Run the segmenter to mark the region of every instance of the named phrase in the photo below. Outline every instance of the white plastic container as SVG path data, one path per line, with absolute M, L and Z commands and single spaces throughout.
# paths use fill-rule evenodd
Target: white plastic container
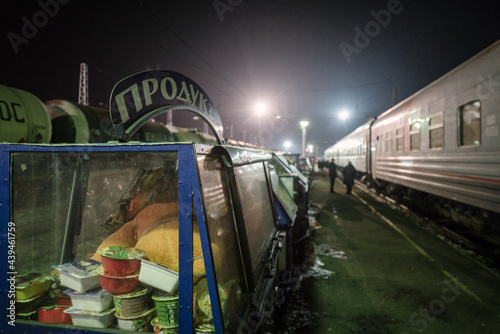
M 63 292 L 67 294 L 71 297 L 73 307 L 77 309 L 96 312 L 101 312 L 108 309 L 113 306 L 113 295 L 109 294 L 104 289 L 98 288 L 84 293 L 78 292 L 74 290 L 70 289 Z
M 179 274 L 176 272 L 164 267 L 143 259 L 141 259 L 141 266 L 139 278 L 139 281 L 150 286 L 161 290 L 169 293 L 173 293 L 177 290 L 179 281 Z
M 78 292 L 83 292 L 95 289 L 100 287 L 99 275 L 97 269 L 101 264 L 100 262 L 93 260 L 83 260 L 85 261 L 74 262 L 51 266 L 58 270 L 60 275 L 61 284 Z
M 97 328 L 107 328 L 114 324 L 116 319 L 114 313 L 115 309 L 113 308 L 106 310 L 102 312 L 95 312 L 82 310 L 72 307 L 65 310 L 64 312 L 70 314 L 72 319 L 73 325 L 80 326 L 92 327 Z

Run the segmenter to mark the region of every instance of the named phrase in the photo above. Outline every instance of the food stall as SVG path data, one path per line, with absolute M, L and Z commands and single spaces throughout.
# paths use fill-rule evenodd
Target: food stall
M 118 82 L 111 96 L 111 118 L 121 142 L 86 144 L 0 144 L 0 218 L 2 233 L 0 249 L 6 270 L 1 273 L 1 289 L 5 292 L 0 304 L 4 314 L 0 329 L 6 333 L 76 333 L 115 333 L 135 331 L 147 331 L 159 333 L 217 333 L 256 332 L 269 312 L 273 291 L 277 284 L 278 262 L 284 235 L 280 230 L 271 180 L 273 154 L 262 150 L 219 145 L 194 144 L 189 142 L 164 144 L 129 142 L 136 131 L 152 117 L 170 110 L 184 109 L 198 114 L 207 121 L 219 141 L 222 127 L 215 109 L 205 93 L 189 78 L 171 71 L 145 71 Z

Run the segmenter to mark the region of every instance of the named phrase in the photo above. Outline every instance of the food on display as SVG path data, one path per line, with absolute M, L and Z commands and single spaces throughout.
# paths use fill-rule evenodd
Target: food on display
M 206 278 L 202 278 L 196 285 L 194 289 L 193 296 L 194 300 L 196 300 L 195 309 L 195 317 L 204 322 L 209 322 L 213 320 L 213 317 L 211 304 L 207 281 Z M 221 307 L 224 307 L 224 303 L 226 302 L 227 298 L 226 294 L 224 290 L 221 286 L 218 286 L 218 290 L 220 301 Z
M 108 237 L 100 244 L 92 258 L 93 260 L 101 261 L 101 257 L 100 250 L 106 247 L 115 246 L 134 247 L 143 234 L 145 233 L 159 222 L 173 218 L 178 216 L 178 207 L 177 203 L 172 202 L 168 203 L 157 203 L 151 204 L 142 209 L 134 218 L 135 219 L 129 221 Z
M 172 326 L 163 325 L 159 323 L 158 316 L 151 321 L 151 324 L 153 327 L 155 334 L 163 334 L 178 333 L 178 327 L 176 326 L 172 327 Z
M 163 326 L 172 327 L 178 327 L 178 317 L 179 301 L 178 295 L 174 295 L 164 292 L 159 291 L 154 294 L 152 298 L 154 302 L 158 319 L 158 323 Z
M 140 238 L 136 245 L 136 247 L 144 251 L 148 260 L 162 266 L 179 273 L 179 225 L 178 220 L 173 220 L 166 223 L 156 226 Z M 193 275 L 205 275 L 205 267 L 201 245 L 201 240 L 197 224 L 193 223 Z M 214 244 L 211 245 L 214 258 L 217 259 L 221 256 L 218 247 Z
M 142 259 L 141 269 L 140 271 L 139 280 L 144 283 L 150 286 L 164 291 L 169 293 L 173 293 L 177 290 L 179 283 L 179 274 L 176 272 L 169 269 L 146 260 Z
M 114 246 L 111 247 L 106 247 L 100 250 L 100 252 L 102 263 L 105 273 L 112 275 L 120 276 L 124 276 L 131 275 L 138 271 L 142 262 L 137 258 L 144 256 L 144 252 L 138 249 L 132 247 Z
M 81 261 L 51 266 L 59 271 L 61 284 L 78 292 L 83 292 L 95 289 L 100 286 L 99 277 L 97 270 L 101 265 L 101 263 L 91 259 Z
M 151 294 L 152 290 L 150 287 L 138 286 L 135 290 L 129 293 L 125 294 L 117 295 L 113 296 L 113 298 L 117 316 L 125 318 L 136 317 L 140 315 L 149 310 L 152 303 L 151 300 Z
M 195 334 L 199 334 L 214 333 L 216 332 L 215 329 L 214 325 L 210 324 L 204 324 L 195 328 Z
M 82 326 L 98 328 L 105 328 L 109 327 L 115 323 L 114 308 L 109 309 L 102 312 L 95 312 L 76 309 L 74 306 L 65 310 L 64 312 L 71 315 L 72 320 L 73 324 L 78 326 Z
M 100 288 L 99 288 L 83 293 L 69 289 L 64 292 L 71 297 L 72 305 L 77 309 L 92 311 L 97 312 L 101 312 L 110 308 L 113 304 L 113 295 Z
M 53 281 L 53 276 L 49 275 L 43 275 L 39 273 L 24 273 L 16 276 L 16 300 L 25 300 L 41 294 L 49 289 Z
M 140 331 L 149 332 L 151 329 L 151 322 L 154 317 L 154 313 L 155 309 L 152 308 L 143 313 L 133 317 L 126 317 L 116 314 L 119 329 L 134 331 Z
M 16 312 L 21 314 L 28 313 L 35 311 L 36 311 L 41 307 L 49 303 L 51 303 L 49 293 L 48 291 L 47 291 L 43 293 L 29 298 L 29 299 L 18 300 L 17 299 L 15 304 Z
M 72 320 L 70 314 L 63 312 L 69 307 L 58 307 L 52 306 L 54 307 L 48 307 L 42 308 L 38 310 L 38 321 L 43 322 L 51 323 L 68 324 L 72 324 Z
M 125 276 L 119 276 L 107 274 L 101 266 L 98 270 L 100 284 L 104 290 L 112 294 L 116 295 L 129 293 L 135 289 L 139 282 L 138 278 L 140 274 L 136 274 Z

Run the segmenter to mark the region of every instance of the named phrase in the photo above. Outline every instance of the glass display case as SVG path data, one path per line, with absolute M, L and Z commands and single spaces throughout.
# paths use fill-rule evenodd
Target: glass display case
M 74 333 L 75 328 L 84 328 L 86 333 L 136 331 L 140 322 L 145 330 L 171 329 L 183 333 L 193 333 L 202 326 L 217 333 L 236 333 L 241 326 L 257 328 L 260 321 L 240 321 L 247 316 L 263 310 L 263 305 L 275 281 L 276 265 L 281 242 L 269 170 L 270 154 L 236 148 L 190 144 L 24 145 L 1 144 L 0 148 L 2 177 L 0 201 L 0 215 L 2 232 L 1 249 L 7 268 L 2 274 L 2 291 L 8 291 L 0 301 L 5 316 L 0 327 L 6 332 Z M 122 274 L 111 273 L 111 268 L 103 259 L 116 259 L 123 249 L 128 252 L 124 259 L 140 260 L 140 270 Z M 117 301 L 148 291 L 147 308 L 139 314 L 124 316 L 125 308 Z M 175 316 L 162 321 L 161 305 L 156 302 L 175 299 L 178 305 L 167 310 Z M 98 309 L 86 302 L 82 305 L 78 298 L 91 298 L 99 295 Z M 136 284 L 132 290 L 124 292 L 125 278 Z M 45 311 L 63 309 L 58 316 L 45 317 Z M 109 286 L 104 283 L 108 278 L 120 286 L 117 291 L 114 283 Z M 109 305 L 102 301 L 106 295 L 111 295 Z M 97 286 L 90 286 L 90 279 L 97 280 Z M 117 266 L 121 269 L 126 266 L 121 261 Z
M 286 259 L 281 261 L 280 267 L 281 271 L 288 271 L 292 270 L 292 266 L 299 263 L 304 259 L 306 250 L 308 246 L 309 234 L 308 203 L 308 179 L 289 161 L 289 155 L 274 153 L 270 162 L 271 170 L 271 177 L 275 199 L 279 226 L 286 234 L 286 251 L 284 252 Z

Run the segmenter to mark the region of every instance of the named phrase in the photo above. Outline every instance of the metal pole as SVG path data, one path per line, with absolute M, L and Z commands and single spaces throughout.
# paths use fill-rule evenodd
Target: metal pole
M 304 126 L 302 126 L 302 156 L 304 157 L 306 156 L 305 147 L 306 131 L 306 127 Z

